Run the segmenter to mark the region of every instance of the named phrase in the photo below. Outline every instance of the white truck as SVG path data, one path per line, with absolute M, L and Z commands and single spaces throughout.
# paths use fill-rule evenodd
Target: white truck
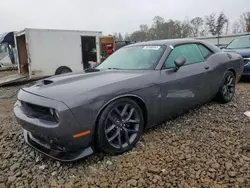
M 17 55 L 18 72 L 22 74 L 27 74 L 29 79 L 36 79 L 42 77 L 50 76 L 70 72 L 79 72 L 91 67 L 91 62 L 100 63 L 100 40 L 103 36 L 101 31 L 85 31 L 63 30 L 39 29 L 32 29 L 28 28 L 30 29 L 25 29 L 19 32 L 15 32 L 15 40 Z

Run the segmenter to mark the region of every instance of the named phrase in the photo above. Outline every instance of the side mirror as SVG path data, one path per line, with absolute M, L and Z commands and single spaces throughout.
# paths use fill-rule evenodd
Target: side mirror
M 179 56 L 179 58 L 178 56 L 174 62 L 175 63 L 177 70 L 176 68 L 176 72 L 180 67 L 184 65 L 186 61 L 186 58 L 183 56 Z

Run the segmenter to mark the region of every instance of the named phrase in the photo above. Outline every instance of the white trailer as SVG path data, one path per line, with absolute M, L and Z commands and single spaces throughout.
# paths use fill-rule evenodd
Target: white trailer
M 35 79 L 48 76 L 70 72 L 79 72 L 85 69 L 90 67 L 89 62 L 93 62 L 100 63 L 100 47 L 99 42 L 102 35 L 102 31 L 86 31 L 64 30 L 38 29 L 31 29 L 29 28 L 15 33 L 15 41 L 17 52 L 17 56 L 18 72 L 22 74 L 27 74 L 29 79 Z

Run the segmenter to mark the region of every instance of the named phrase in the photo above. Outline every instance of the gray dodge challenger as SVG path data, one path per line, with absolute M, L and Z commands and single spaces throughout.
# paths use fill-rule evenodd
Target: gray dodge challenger
M 22 126 L 26 143 L 40 152 L 60 161 L 74 161 L 92 154 L 96 151 L 101 151 L 114 155 L 121 154 L 133 148 L 140 138 L 145 129 L 158 124 L 182 114 L 213 99 L 223 103 L 231 101 L 235 92 L 235 86 L 242 74 L 244 63 L 243 58 L 235 52 L 224 52 L 215 46 L 206 42 L 192 39 L 172 39 L 137 43 L 123 47 L 114 53 L 98 66 L 87 70 L 83 73 L 69 73 L 43 79 L 30 86 L 21 89 L 18 93 L 18 99 L 14 106 L 14 112 L 18 122 Z

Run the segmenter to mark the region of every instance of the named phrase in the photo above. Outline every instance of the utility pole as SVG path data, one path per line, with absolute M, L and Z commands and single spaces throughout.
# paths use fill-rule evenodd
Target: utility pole
M 219 47 L 219 32 L 217 32 L 217 44 Z

